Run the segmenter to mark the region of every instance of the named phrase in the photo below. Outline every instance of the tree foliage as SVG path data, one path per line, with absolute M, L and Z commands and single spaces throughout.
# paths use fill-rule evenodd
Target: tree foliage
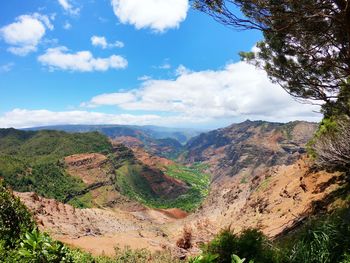
M 350 4 L 348 0 L 278 0 L 193 0 L 195 8 L 211 15 L 218 21 L 228 26 L 243 29 L 256 29 L 262 31 L 264 40 L 257 44 L 257 52 L 254 56 L 250 53 L 242 53 L 243 57 L 250 60 L 254 60 L 255 64 L 265 69 L 271 79 L 281 85 L 288 93 L 297 98 L 324 102 L 326 110 L 332 108 L 336 100 L 349 101 L 349 84 L 347 80 L 350 74 Z M 342 113 L 350 115 L 350 110 L 348 106 L 342 109 Z M 237 11 L 238 7 L 245 16 L 240 16 Z
M 35 225 L 32 219 L 31 215 L 26 208 L 20 201 L 20 200 L 12 195 L 4 186 L 2 181 L 0 179 L 0 240 L 4 241 L 4 246 L 14 247 L 19 237 L 27 231 L 31 231 Z

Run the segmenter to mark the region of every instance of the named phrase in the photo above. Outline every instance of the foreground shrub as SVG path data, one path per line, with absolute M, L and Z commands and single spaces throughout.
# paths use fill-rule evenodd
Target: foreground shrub
M 115 249 L 115 253 L 116 253 L 114 262 L 119 263 L 136 263 L 140 262 L 165 263 L 180 263 L 181 261 L 173 257 L 169 251 L 164 251 L 153 253 L 150 251 L 146 249 L 138 249 L 134 250 L 128 247 L 123 248 L 125 249 L 117 248 Z
M 350 263 L 350 254 L 344 254 L 342 261 L 339 263 Z
M 225 230 L 222 232 L 211 242 L 204 248 L 204 253 L 207 254 L 218 255 L 214 262 L 225 263 L 231 263 L 233 259 L 232 260 L 232 255 L 237 255 L 242 258 L 245 258 L 249 263 L 250 259 L 256 263 L 270 263 L 277 262 L 277 254 L 268 240 L 260 231 L 253 229 L 247 229 L 239 235 L 234 235 L 230 230 Z
M 343 171 L 348 172 L 350 168 L 350 120 L 344 118 L 336 121 L 333 121 L 325 119 L 322 123 L 312 142 L 313 146 L 314 154 L 316 163 L 320 168 L 334 170 L 339 170 Z
M 117 262 L 113 259 L 105 256 L 101 256 L 95 257 L 93 256 L 89 253 L 82 251 L 78 249 L 69 249 L 67 256 L 67 257 L 70 261 L 68 262 L 75 263 L 113 263 Z
M 312 220 L 295 234 L 287 238 L 287 245 L 284 249 L 285 253 L 285 262 L 296 263 L 304 262 L 315 263 L 323 262 L 321 263 L 345 262 L 350 259 L 345 254 L 350 252 L 350 217 L 349 210 L 344 210 L 333 215 L 324 217 L 324 218 L 316 220 Z
M 17 251 L 21 259 L 26 262 L 34 262 L 32 263 L 41 262 L 50 262 L 55 263 L 66 262 L 70 262 L 68 255 L 68 248 L 64 246 L 61 242 L 53 241 L 46 233 L 41 233 L 36 229 L 31 232 L 25 234 L 20 243 L 20 249 Z
M 17 242 L 21 235 L 28 231 L 32 231 L 35 225 L 30 214 L 24 205 L 20 202 L 19 198 L 14 197 L 4 186 L 2 181 L 0 181 L 0 238 L 2 241 L 4 247 L 15 247 Z

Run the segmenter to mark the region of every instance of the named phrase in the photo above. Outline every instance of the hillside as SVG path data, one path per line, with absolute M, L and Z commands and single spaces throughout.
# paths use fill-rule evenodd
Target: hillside
M 210 166 L 210 170 L 213 176 L 213 182 L 227 176 L 231 177 L 244 170 L 247 175 L 253 176 L 263 168 L 278 165 L 288 165 L 294 163 L 302 154 L 306 153 L 306 144 L 311 138 L 318 124 L 303 122 L 291 122 L 286 124 L 265 122 L 261 121 L 251 121 L 247 121 L 224 128 L 204 133 L 191 139 L 186 145 L 186 151 L 182 158 L 186 163 L 203 162 Z
M 151 165 L 141 158 L 136 158 L 133 151 L 121 144 L 116 143 L 112 145 L 108 138 L 97 132 L 83 133 L 68 133 L 60 131 L 20 131 L 13 129 L 1 129 L 0 134 L 0 175 L 14 190 L 22 192 L 35 192 L 43 197 L 54 198 L 62 202 L 68 202 L 78 207 L 112 207 L 117 204 L 124 203 L 127 198 L 138 201 L 147 206 L 163 208 L 182 208 L 186 210 L 191 210 L 198 206 L 205 196 L 208 183 L 208 176 L 201 172 L 198 167 L 185 167 L 165 159 L 164 164 Z M 204 181 L 196 178 L 201 175 Z M 140 152 L 145 156 L 147 152 Z
M 5 182 L 15 190 L 24 192 L 27 191 L 34 191 L 41 195 L 48 197 L 55 198 L 62 201 L 72 192 L 77 192 L 83 190 L 87 185 L 78 178 L 70 176 L 65 170 L 62 158 L 72 154 L 93 152 L 107 154 L 112 152 L 112 147 L 105 136 L 96 133 L 74 134 L 68 134 L 63 132 L 55 131 L 28 132 L 11 129 L 0 129 L 0 176 L 4 178 Z
M 307 157 L 306 150 L 306 144 L 311 138 L 318 124 L 303 122 L 293 122 L 285 124 L 256 121 L 246 121 L 224 128 L 204 133 L 190 140 L 186 146 L 187 151 L 181 156 L 182 160 L 188 163 L 201 162 L 206 165 L 212 176 L 209 195 L 199 209 L 185 220 L 187 225 L 191 226 L 195 236 L 196 242 L 208 241 L 221 229 L 229 227 L 235 232 L 239 232 L 247 228 L 256 228 L 262 231 L 271 238 L 278 236 L 292 228 L 302 225 L 308 217 L 324 211 L 332 210 L 332 204 L 341 200 L 346 192 L 347 183 L 342 173 L 331 173 L 314 169 L 312 160 Z M 202 226 L 204 221 L 210 231 L 206 232 Z
M 121 140 L 126 139 L 127 143 L 131 138 L 138 141 L 149 153 L 170 158 L 177 157 L 183 149 L 183 145 L 190 139 L 200 133 L 200 131 L 190 129 L 172 128 L 153 126 L 120 125 L 58 125 L 56 126 L 48 126 L 28 128 L 24 130 L 32 131 L 45 130 L 50 130 L 63 131 L 71 133 L 75 133 L 98 132 L 105 135 L 111 139 L 116 139 Z

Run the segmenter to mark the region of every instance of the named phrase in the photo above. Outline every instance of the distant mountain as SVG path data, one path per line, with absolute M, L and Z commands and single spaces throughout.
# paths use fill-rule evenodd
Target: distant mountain
M 183 150 L 183 145 L 189 140 L 200 133 L 200 131 L 190 129 L 172 128 L 153 126 L 142 126 L 120 125 L 59 125 L 57 126 L 48 126 L 28 128 L 24 130 L 32 131 L 45 130 L 55 130 L 73 133 L 98 132 L 107 136 L 111 139 L 116 140 L 121 143 L 128 144 L 132 138 L 137 139 L 139 146 L 144 148 L 150 153 L 169 158 L 176 158 Z
M 254 173 L 255 169 L 262 166 L 269 167 L 276 165 L 289 165 L 296 161 L 302 154 L 306 152 L 305 145 L 311 138 L 317 127 L 317 123 L 312 123 L 300 121 L 290 122 L 285 124 L 281 123 L 274 123 L 262 121 L 247 121 L 224 128 L 211 131 L 200 135 L 191 139 L 185 146 L 186 152 L 181 158 L 189 163 L 200 162 L 204 162 L 210 165 L 212 173 L 215 179 L 224 176 L 233 176 L 244 169 L 249 173 Z
M 125 125 L 57 125 L 53 126 L 46 126 L 27 128 L 23 130 L 59 130 L 69 132 L 86 132 L 97 131 L 111 138 L 123 136 L 128 136 L 135 137 L 141 139 L 145 138 L 160 139 L 165 139 L 169 138 L 174 139 L 183 144 L 193 137 L 203 132 L 202 130 L 188 129 L 178 128 L 174 128 L 155 126 L 147 125 L 149 126 Z

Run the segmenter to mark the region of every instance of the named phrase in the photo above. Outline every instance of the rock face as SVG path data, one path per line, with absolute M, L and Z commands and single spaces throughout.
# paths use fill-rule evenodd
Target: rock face
M 226 128 L 216 130 L 202 134 L 190 140 L 186 146 L 187 152 L 186 156 L 181 157 L 190 163 L 197 162 L 204 162 L 210 165 L 210 171 L 213 175 L 213 181 L 219 180 L 224 176 L 234 176 L 243 170 L 254 175 L 256 171 L 263 167 L 271 167 L 277 165 L 288 165 L 294 163 L 302 154 L 306 152 L 305 145 L 311 138 L 318 124 L 305 122 L 291 122 L 286 124 L 265 122 L 261 121 L 248 121 L 238 124 L 234 124 Z
M 313 163 L 306 155 L 306 145 L 317 128 L 317 124 L 305 122 L 292 122 L 285 124 L 256 121 L 245 121 L 245 122 L 202 134 L 194 138 L 186 145 L 187 153 L 182 156 L 182 160 L 189 163 L 200 162 L 207 163 L 213 178 L 208 196 L 200 208 L 186 219 L 186 223 L 193 228 L 193 237 L 201 242 L 204 237 L 210 240 L 214 235 L 205 237 L 196 225 L 201 222 L 206 222 L 215 229 L 213 234 L 229 226 L 235 233 L 247 228 L 258 228 L 270 237 L 275 237 L 288 231 L 299 224 L 310 215 L 317 213 L 323 209 L 329 209 L 331 204 L 334 200 L 330 198 L 344 182 L 343 176 L 339 173 L 328 173 L 324 171 L 314 171 L 310 169 Z
M 332 204 L 341 201 L 336 196 L 339 188 L 345 183 L 344 176 L 340 173 L 328 173 L 324 171 L 313 172 L 309 169 L 312 162 L 303 155 L 298 161 L 290 165 L 277 165 L 263 170 L 254 177 L 249 177 L 243 171 L 232 177 L 225 176 L 219 181 L 212 183 L 211 188 L 211 192 L 199 210 L 195 213 L 186 218 L 186 223 L 194 229 L 194 236 L 199 239 L 203 236 L 197 229 L 196 224 L 199 222 L 208 221 L 213 228 L 213 235 L 206 240 L 210 240 L 214 235 L 222 229 L 229 228 L 236 233 L 248 228 L 257 228 L 272 238 L 280 236 L 301 225 L 309 216 L 323 212 L 332 210 Z

